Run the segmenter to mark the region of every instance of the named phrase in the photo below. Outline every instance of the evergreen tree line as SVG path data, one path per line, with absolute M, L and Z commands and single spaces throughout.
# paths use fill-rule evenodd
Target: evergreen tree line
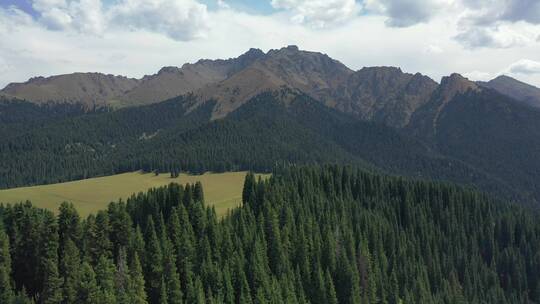
M 497 155 L 496 162 L 481 161 L 482 170 L 476 170 L 477 159 L 468 156 L 468 162 L 461 161 L 468 155 L 477 155 L 477 148 L 464 146 L 461 154 L 450 157 L 437 153 L 438 148 L 400 131 L 379 124 L 362 121 L 327 107 L 305 95 L 288 91 L 260 94 L 223 119 L 211 120 L 215 102 L 210 101 L 194 109 L 192 104 L 197 101 L 191 96 L 178 97 L 161 103 L 112 111 L 96 111 L 82 115 L 72 114 L 62 116 L 54 113 L 74 113 L 68 106 L 42 107 L 26 104 L 12 104 L 0 109 L 0 177 L 0 188 L 54 183 L 140 170 L 147 172 L 190 172 L 194 173 L 251 170 L 259 172 L 270 172 L 276 163 L 313 164 L 352 164 L 399 175 L 442 180 L 476 186 L 480 189 L 510 200 L 533 203 L 536 176 L 533 164 L 524 176 L 523 170 L 513 170 L 511 175 L 501 171 L 491 174 L 494 163 L 511 164 L 514 169 L 534 161 L 534 157 L 524 161 L 512 158 L 519 154 L 506 151 Z M 495 147 L 497 142 L 508 142 L 502 139 L 490 144 L 491 136 L 485 136 L 484 147 Z M 478 142 L 474 138 L 466 142 Z
M 205 206 L 203 189 L 200 184 L 182 186 L 174 184 L 135 195 L 125 201 L 112 202 L 107 209 L 82 220 L 71 203 L 63 203 L 56 217 L 52 212 L 32 207 L 30 202 L 4 206 L 0 210 L 3 227 L 0 231 L 0 303 L 332 303 L 540 303 L 540 224 L 536 219 L 538 214 L 525 208 L 499 202 L 473 191 L 446 184 L 416 181 L 373 174 L 355 168 L 338 166 L 276 167 L 270 180 L 256 180 L 252 173 L 246 177 L 242 197 L 243 205 L 219 220 L 212 208 Z

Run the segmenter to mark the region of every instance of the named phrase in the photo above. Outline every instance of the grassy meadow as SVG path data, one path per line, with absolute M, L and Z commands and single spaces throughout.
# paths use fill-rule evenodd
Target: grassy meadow
M 99 210 L 107 208 L 108 204 L 121 198 L 125 199 L 136 193 L 155 187 L 163 186 L 173 182 L 181 184 L 192 183 L 199 181 L 203 184 L 206 204 L 215 206 L 218 215 L 223 215 L 230 209 L 240 205 L 244 178 L 247 172 L 207 173 L 199 175 L 180 174 L 179 178 L 171 178 L 169 174 L 163 173 L 157 176 L 152 173 L 131 172 L 110 176 L 93 178 L 56 184 L 34 186 L 0 190 L 0 203 L 15 203 L 30 200 L 35 206 L 52 210 L 56 212 L 60 204 L 65 201 L 71 202 L 75 205 L 82 217 L 86 216 Z

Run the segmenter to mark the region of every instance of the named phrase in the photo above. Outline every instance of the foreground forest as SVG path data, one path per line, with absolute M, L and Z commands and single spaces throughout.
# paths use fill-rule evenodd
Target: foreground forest
M 124 202 L 111 203 L 108 209 L 82 220 L 71 204 L 62 204 L 57 217 L 52 212 L 32 207 L 31 203 L 3 206 L 0 210 L 0 303 L 322 303 L 540 303 L 540 226 L 537 213 L 523 207 L 496 201 L 477 192 L 446 184 L 416 181 L 368 173 L 360 169 L 338 166 L 310 167 L 284 166 L 275 168 L 271 179 L 257 181 L 252 173 L 246 177 L 243 193 L 243 206 L 220 219 L 211 208 L 205 207 L 203 190 L 200 184 L 182 186 L 174 184 L 136 195 Z

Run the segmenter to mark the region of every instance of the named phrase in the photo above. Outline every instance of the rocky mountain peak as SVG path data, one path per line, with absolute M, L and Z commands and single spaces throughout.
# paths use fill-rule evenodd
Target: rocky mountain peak
M 163 67 L 158 71 L 157 75 L 168 73 L 172 74 L 174 73 L 178 73 L 182 70 L 181 69 L 175 66 L 164 66 L 166 67 Z
M 447 103 L 451 99 L 457 94 L 465 93 L 470 90 L 475 90 L 473 91 L 479 90 L 479 86 L 474 82 L 473 82 L 458 73 L 454 73 L 449 76 L 446 76 L 442 78 L 439 90 L 441 96 Z

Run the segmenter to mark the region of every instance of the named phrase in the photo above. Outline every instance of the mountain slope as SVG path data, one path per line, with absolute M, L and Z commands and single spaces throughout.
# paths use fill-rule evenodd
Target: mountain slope
M 506 181 L 490 175 L 456 158 L 449 158 L 421 141 L 380 123 L 366 122 L 328 107 L 306 95 L 289 89 L 259 94 L 222 119 L 211 119 L 216 102 L 212 101 L 193 109 L 192 105 L 197 102 L 196 97 L 181 97 L 165 102 L 146 106 L 68 118 L 46 124 L 36 129 L 23 129 L 6 138 L 0 145 L 0 156 L 8 161 L 0 163 L 0 173 L 4 177 L 1 187 L 48 183 L 136 170 L 154 171 L 186 170 L 193 172 L 236 170 L 268 171 L 277 163 L 348 163 L 394 174 L 449 181 L 470 185 L 503 197 L 522 200 L 520 193 L 509 187 Z
M 412 114 L 420 107 L 430 100 L 431 95 L 437 86 L 437 83 L 431 79 L 418 73 L 413 75 L 402 72 L 399 68 L 389 67 L 372 67 L 361 69 L 350 76 L 332 95 L 335 99 L 334 104 L 328 104 L 346 113 L 352 113 L 364 120 L 370 120 L 384 123 L 391 126 L 401 127 L 407 124 Z
M 540 150 L 540 113 L 529 106 L 516 102 L 514 99 L 489 88 L 484 88 L 458 75 L 453 75 L 443 80 L 440 86 L 434 94 L 432 100 L 414 114 L 410 123 L 405 130 L 408 134 L 412 134 L 429 145 L 441 154 L 454 159 L 458 159 L 513 188 L 525 197 L 525 201 L 534 202 L 540 201 L 540 189 L 536 181 L 540 178 L 540 163 L 535 156 Z
M 10 84 L 1 93 L 38 103 L 46 101 L 63 102 L 81 102 L 89 105 L 123 107 L 151 104 L 186 94 L 194 94 L 198 97 L 200 106 L 210 100 L 216 101 L 216 107 L 213 112 L 213 119 L 224 117 L 258 94 L 288 88 L 302 92 L 330 107 L 355 115 L 360 119 L 377 121 L 396 127 L 401 127 L 407 124 L 413 112 L 427 102 L 436 85 L 434 81 L 420 74 L 407 74 L 397 68 L 387 67 L 379 67 L 365 68 L 356 72 L 325 54 L 300 50 L 295 45 L 278 49 L 274 49 L 265 53 L 257 49 L 251 49 L 240 57 L 223 60 L 201 60 L 193 64 L 184 64 L 181 68 L 173 67 L 164 67 L 157 74 L 146 76 L 139 80 L 131 79 L 129 86 L 120 85 L 114 90 L 89 85 L 92 79 L 106 77 L 100 74 L 75 74 L 35 79 L 23 84 Z
M 64 75 L 45 77 L 40 77 L 33 78 L 24 83 L 12 83 L 5 87 L 1 92 L 4 94 L 33 102 L 38 104 L 50 102 L 55 103 L 78 103 L 83 105 L 87 108 L 101 107 L 109 105 L 107 101 L 132 89 L 139 84 L 139 80 L 120 76 L 107 75 L 98 73 L 76 73 Z
M 540 88 L 533 86 L 504 75 L 500 76 L 487 82 L 476 82 L 481 86 L 493 89 L 497 91 L 502 94 L 506 95 L 533 107 L 540 108 Z
M 145 76 L 141 81 L 140 85 L 123 95 L 118 97 L 123 106 L 129 106 L 155 103 L 182 95 L 187 93 L 194 92 L 208 85 L 222 81 L 249 65 L 256 60 L 264 55 L 263 51 L 256 49 L 251 49 L 239 57 L 226 60 L 201 60 L 193 64 L 184 64 L 181 68 L 173 67 L 163 67 L 157 74 L 149 76 Z

